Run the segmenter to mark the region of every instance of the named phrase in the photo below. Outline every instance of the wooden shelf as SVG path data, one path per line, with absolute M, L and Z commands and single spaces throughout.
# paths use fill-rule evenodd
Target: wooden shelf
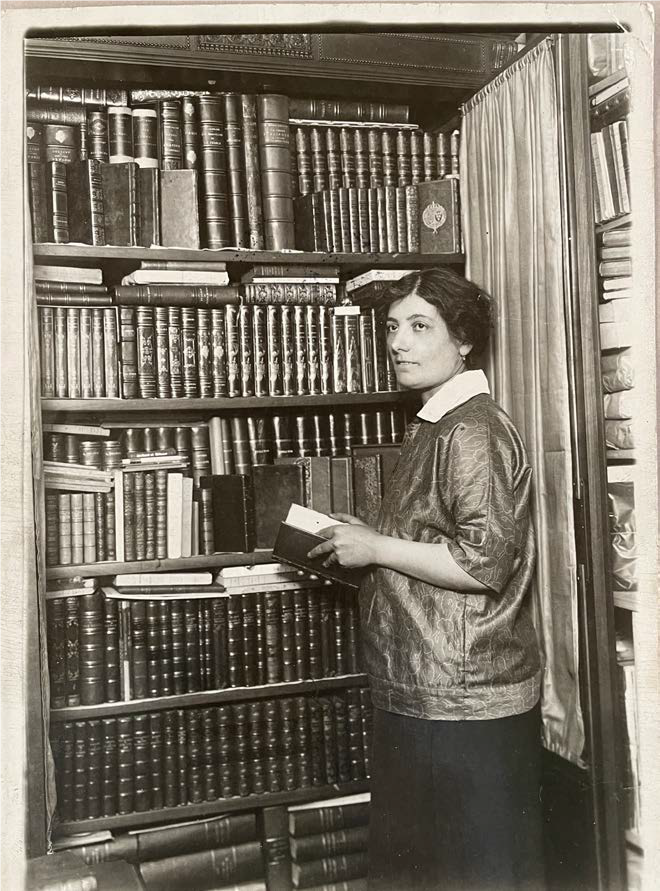
M 56 835 L 60 835 L 107 829 L 128 829 L 146 826 L 169 821 L 189 820 L 197 817 L 208 817 L 219 814 L 247 811 L 269 806 L 299 804 L 318 800 L 362 793 L 369 790 L 369 780 L 364 780 L 342 784 L 328 785 L 280 792 L 219 799 L 214 801 L 168 807 L 139 813 L 122 814 L 79 821 L 62 822 L 55 829 Z
M 114 562 L 109 561 L 93 563 L 46 567 L 46 579 L 58 579 L 80 577 L 105 577 L 125 573 L 142 573 L 164 571 L 177 571 L 189 569 L 220 568 L 227 566 L 247 566 L 273 562 L 271 550 L 249 552 L 227 552 L 173 559 L 159 559 L 146 561 Z
M 634 612 L 639 611 L 640 606 L 639 591 L 613 591 L 613 597 L 614 605 L 619 608 Z
M 109 398 L 87 399 L 53 398 L 42 398 L 41 403 L 43 412 L 75 414 L 108 414 L 141 412 L 190 412 L 212 414 L 224 411 L 276 409 L 283 410 L 288 408 L 372 404 L 385 404 L 399 401 L 403 395 L 399 390 L 377 392 L 255 397 L 153 398 L 123 399 Z
M 57 260 L 82 262 L 111 260 L 134 261 L 137 265 L 141 260 L 208 261 L 245 265 L 282 263 L 299 265 L 310 264 L 338 266 L 349 269 L 357 267 L 412 267 L 443 265 L 464 265 L 465 259 L 463 254 L 359 253 L 332 253 L 292 251 L 260 251 L 231 249 L 190 249 L 163 247 L 92 246 L 81 244 L 60 244 L 38 243 L 33 246 L 34 261 L 38 263 L 50 263 Z
M 153 712 L 164 709 L 173 709 L 249 701 L 285 696 L 291 696 L 305 694 L 316 694 L 327 690 L 366 686 L 367 679 L 365 674 L 350 674 L 248 687 L 236 687 L 170 696 L 163 696 L 123 702 L 104 703 L 96 705 L 50 709 L 51 722 L 59 722 L 113 717 L 119 715 Z

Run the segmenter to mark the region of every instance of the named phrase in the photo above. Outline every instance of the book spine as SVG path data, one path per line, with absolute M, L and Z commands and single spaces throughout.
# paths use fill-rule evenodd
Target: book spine
M 80 398 L 81 394 L 80 349 L 80 309 L 69 306 L 66 310 L 66 338 L 67 370 L 68 394 L 69 398 Z
M 56 389 L 55 366 L 55 336 L 54 311 L 52 307 L 39 307 L 40 357 L 41 385 L 41 395 L 46 398 L 51 398 L 55 396 Z
M 238 333 L 240 364 L 240 396 L 253 396 L 255 391 L 254 347 L 252 307 L 243 305 L 238 308 Z
M 108 159 L 110 163 L 121 163 L 133 161 L 134 157 L 133 150 L 133 132 L 132 111 L 130 107 L 115 106 L 108 108 Z
M 296 391 L 296 358 L 295 339 L 294 310 L 292 306 L 283 305 L 278 307 L 280 316 L 281 345 L 282 385 L 283 395 L 293 395 Z
M 93 358 L 92 335 L 92 313 L 91 309 L 81 306 L 79 319 L 80 321 L 80 386 L 82 398 L 92 398 L 93 394 Z
M 252 327 L 253 341 L 252 346 L 254 378 L 254 395 L 259 396 L 266 396 L 269 392 L 268 342 L 267 319 L 268 306 L 254 306 L 249 308 L 252 318 Z
M 281 250 L 295 247 L 293 209 L 293 190 L 289 144 L 289 124 L 288 97 L 274 94 L 262 94 L 257 97 L 257 120 L 263 207 L 265 250 Z
M 157 357 L 153 310 L 149 307 L 138 307 L 136 311 L 137 359 L 137 371 L 139 392 L 141 398 L 152 398 L 157 395 L 156 374 L 156 361 Z
M 420 130 L 410 132 L 410 183 L 400 183 L 400 185 L 414 185 L 424 180 L 427 166 L 430 174 L 431 164 L 426 164 L 425 152 L 426 148 L 426 134 Z
M 328 177 L 328 186 L 329 190 L 338 189 L 342 186 L 342 173 L 340 152 L 339 137 L 337 130 L 331 126 L 325 129 L 325 143 L 326 161 Z
M 89 158 L 100 162 L 109 163 L 108 129 L 108 117 L 106 112 L 102 111 L 95 111 L 90 110 L 87 114 L 88 136 L 88 154 Z
M 267 305 L 265 309 L 265 324 L 267 376 L 268 395 L 282 395 L 283 391 L 282 366 L 282 349 L 280 315 L 277 306 Z
M 233 306 L 227 306 L 225 310 L 225 331 L 227 374 L 227 395 L 231 397 L 241 395 L 241 362 L 239 326 L 239 307 Z
M 321 394 L 320 338 L 319 323 L 319 311 L 323 307 L 307 306 L 303 308 L 305 313 L 305 335 L 307 359 L 307 389 L 310 394 Z
M 79 615 L 80 677 L 80 700 L 82 705 L 91 705 L 103 702 L 105 691 L 105 647 L 104 630 L 105 620 L 102 595 L 95 593 L 80 597 Z
M 160 128 L 160 170 L 178 170 L 183 168 L 183 146 L 181 116 L 181 102 L 177 99 L 160 100 L 159 106 Z
M 116 309 L 113 307 L 102 309 L 103 315 L 104 380 L 105 384 L 105 396 L 112 398 L 119 398 L 118 351 L 117 345 L 118 335 Z
M 173 398 L 179 398 L 184 396 L 182 330 L 181 307 L 167 307 L 168 329 L 167 339 L 168 345 L 169 384 L 170 390 L 169 395 Z
M 295 138 L 296 156 L 298 179 L 298 192 L 301 197 L 310 194 L 313 190 L 313 178 L 312 151 L 310 141 L 310 137 L 308 129 L 303 127 L 295 127 Z
M 140 168 L 158 168 L 158 116 L 156 110 L 152 108 L 133 108 L 132 113 L 134 159 Z
M 224 99 L 225 133 L 227 149 L 227 176 L 228 180 L 232 238 L 232 245 L 239 247 L 249 247 L 249 227 L 247 207 L 247 194 L 245 160 L 242 142 L 243 137 L 242 124 L 242 106 L 241 93 L 225 93 Z
M 447 158 L 448 154 L 447 135 L 443 132 L 439 132 L 435 138 L 435 153 L 436 165 L 434 175 L 429 179 L 442 179 L 448 174 L 448 167 Z
M 412 163 L 410 138 L 408 132 L 404 130 L 398 130 L 396 133 L 396 148 L 397 180 L 396 185 L 399 187 L 404 187 L 412 183 Z
M 203 397 L 213 396 L 212 357 L 211 310 L 207 308 L 196 308 L 196 350 L 198 361 L 198 373 L 199 395 Z
M 425 129 L 422 133 L 422 157 L 423 173 L 422 180 L 414 180 L 414 182 L 422 181 L 428 181 L 435 179 L 437 170 L 436 147 L 436 142 L 432 132 Z
M 182 140 L 182 166 L 186 169 L 198 169 L 200 157 L 200 137 L 198 116 L 194 98 L 190 96 L 182 98 L 181 103 L 182 119 L 181 117 Z
M 253 250 L 262 250 L 265 244 L 263 215 L 261 193 L 261 173 L 260 169 L 256 98 L 249 94 L 241 94 L 242 130 L 242 137 L 244 160 L 244 166 L 246 174 L 246 204 L 249 240 L 249 247 Z
M 352 253 L 359 253 L 361 249 L 360 212 L 359 206 L 358 190 L 354 187 L 348 188 L 349 225 L 350 241 L 349 248 Z
M 407 227 L 407 250 L 411 253 L 417 253 L 420 251 L 419 201 L 418 190 L 414 184 L 405 188 L 405 215 Z
M 344 342 L 346 369 L 346 391 L 350 393 L 353 392 L 361 392 L 363 388 L 363 384 L 361 374 L 361 361 L 359 335 L 359 315 L 347 315 L 343 317 L 344 325 Z
M 51 708 L 64 708 L 67 700 L 67 674 L 66 667 L 67 645 L 67 607 L 65 598 L 58 598 L 48 602 L 47 615 L 48 650 L 48 661 L 50 680 Z
M 80 159 L 78 141 L 76 137 L 77 126 L 83 115 L 78 115 L 74 124 L 58 123 L 45 123 L 43 129 L 43 138 L 44 158 L 46 162 L 55 162 L 69 164 Z
M 224 309 L 215 307 L 211 311 L 211 357 L 212 391 L 214 397 L 228 396 L 228 386 L 226 362 L 226 347 L 225 316 Z
M 118 602 L 108 598 L 103 604 L 104 640 L 104 657 L 105 675 L 104 702 L 115 702 L 120 700 L 120 628 Z
M 396 188 L 395 206 L 396 204 L 396 226 L 397 248 L 398 252 L 406 252 L 409 250 L 408 245 L 408 236 L 407 238 L 408 229 L 406 187 L 400 186 Z
M 314 192 L 320 192 L 328 189 L 328 169 L 326 151 L 326 144 L 324 131 L 320 128 L 316 127 L 312 127 L 309 134 L 310 141 L 312 183 L 312 188 Z
M 386 229 L 386 245 L 385 250 L 389 253 L 395 253 L 398 249 L 397 203 L 397 188 L 388 186 L 383 189 L 384 195 L 385 225 Z
M 383 150 L 380 130 L 368 130 L 367 145 L 368 143 L 368 160 L 370 184 L 370 188 L 379 188 L 384 185 L 383 172 Z
M 49 161 L 46 165 L 46 191 L 49 233 L 52 228 L 52 240 L 56 243 L 68 243 L 70 239 L 67 188 L 67 164 L 60 161 Z
M 33 243 L 43 243 L 49 241 L 52 227 L 52 222 L 49 215 L 48 204 L 48 195 L 47 191 L 50 187 L 50 183 L 47 183 L 47 167 L 45 163 L 39 162 L 28 162 L 29 199 L 30 203 Z
M 33 123 L 28 123 L 26 127 L 26 159 L 28 163 L 39 163 L 43 162 L 45 153 L 43 143 L 44 132 L 41 124 L 35 122 Z
M 223 108 L 224 102 L 222 97 L 209 97 L 203 96 L 198 98 L 201 142 L 201 176 L 207 247 L 216 249 L 228 246 L 231 242 L 231 231 L 227 176 L 227 158 Z
M 198 371 L 197 328 L 196 310 L 190 307 L 181 307 L 181 318 L 183 374 L 183 395 L 189 399 L 199 395 Z
M 97 561 L 95 519 L 95 508 L 94 493 L 83 493 L 83 563 L 93 563 Z

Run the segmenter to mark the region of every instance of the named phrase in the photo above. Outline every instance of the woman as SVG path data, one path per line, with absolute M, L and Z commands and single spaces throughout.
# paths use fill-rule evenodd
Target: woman
M 538 705 L 541 665 L 528 592 L 536 551 L 530 511 L 531 471 L 521 438 L 507 414 L 491 399 L 485 374 L 470 367 L 487 342 L 490 326 L 490 299 L 471 283 L 444 267 L 408 274 L 388 290 L 387 342 L 400 387 L 420 393 L 422 407 L 407 432 L 374 529 L 347 515 L 333 515 L 344 523 L 324 530 L 327 540 L 309 553 L 348 567 L 372 567 L 361 588 L 360 601 L 364 655 L 375 709 L 370 842 L 370 889 L 534 889 L 543 887 L 540 806 L 540 726 Z

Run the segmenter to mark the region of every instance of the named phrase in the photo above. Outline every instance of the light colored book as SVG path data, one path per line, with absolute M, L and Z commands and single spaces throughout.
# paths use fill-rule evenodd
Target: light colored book
M 183 474 L 174 472 L 167 474 L 167 559 L 177 559 L 182 557 L 182 525 L 183 495 Z
M 228 285 L 230 280 L 227 271 L 217 271 L 178 269 L 138 269 L 122 279 L 122 285 L 141 284 L 148 284 L 199 285 L 224 286 Z
M 183 600 L 212 599 L 228 597 L 226 592 L 213 588 L 203 586 L 197 591 L 188 590 L 184 592 L 179 592 L 167 590 L 160 590 L 152 594 L 138 593 L 133 593 L 129 590 L 120 590 L 111 586 L 104 586 L 101 589 L 105 598 L 122 601 L 143 601 L 152 599 L 165 600 Z
M 224 474 L 226 472 L 225 465 L 223 442 L 222 420 L 218 415 L 210 418 L 208 422 L 209 436 L 209 449 L 212 475 Z
M 288 525 L 317 535 L 322 530 L 330 526 L 337 525 L 349 525 L 331 517 L 330 515 L 293 503 L 290 508 L 286 518 L 284 522 Z
M 182 585 L 196 586 L 211 585 L 213 581 L 213 574 L 208 571 L 183 571 L 179 572 L 162 572 L 128 573 L 115 575 L 112 580 L 113 584 L 117 587 L 139 587 L 150 586 L 155 588 Z
M 124 498 L 123 471 L 117 468 L 114 472 L 115 534 L 115 558 L 117 562 L 124 562 L 125 558 L 124 537 Z
M 182 501 L 181 524 L 181 557 L 192 557 L 192 519 L 193 497 L 193 481 L 192 477 L 183 477 L 182 482 Z
M 411 269 L 384 269 L 379 268 L 366 271 L 346 281 L 345 286 L 346 292 L 350 293 L 367 284 L 377 281 L 397 281 L 406 275 L 419 270 Z
M 86 284 L 103 284 L 102 270 L 99 268 L 93 268 L 66 266 L 47 265 L 35 264 L 34 269 L 34 277 L 35 281 L 51 281 Z
M 109 437 L 111 433 L 110 429 L 101 426 L 91 425 L 63 424 L 55 424 L 44 423 L 42 426 L 43 432 L 58 433 L 86 436 L 99 437 Z

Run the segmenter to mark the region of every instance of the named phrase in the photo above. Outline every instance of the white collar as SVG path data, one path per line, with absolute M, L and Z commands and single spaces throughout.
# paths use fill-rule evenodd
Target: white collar
M 479 394 L 491 394 L 487 378 L 482 370 L 470 370 L 458 374 L 443 384 L 439 390 L 426 402 L 416 415 L 423 420 L 434 423 L 438 421 L 453 409 Z

